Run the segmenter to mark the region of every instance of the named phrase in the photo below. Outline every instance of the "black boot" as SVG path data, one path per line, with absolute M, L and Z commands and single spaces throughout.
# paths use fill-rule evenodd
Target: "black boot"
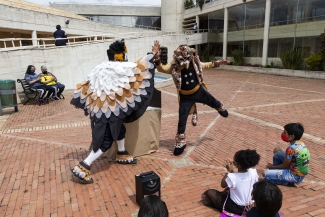
M 177 156 L 181 155 L 184 151 L 186 147 L 186 143 L 185 134 L 177 134 L 175 138 L 176 141 L 175 146 L 174 153 L 172 153 L 176 156 Z

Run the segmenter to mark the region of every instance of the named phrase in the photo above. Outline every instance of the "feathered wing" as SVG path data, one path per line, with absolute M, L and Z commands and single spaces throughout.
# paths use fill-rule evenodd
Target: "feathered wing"
M 85 115 L 91 114 L 90 115 L 96 122 L 101 121 L 104 123 L 113 123 L 119 120 L 124 120 L 124 122 L 131 122 L 136 120 L 143 115 L 151 100 L 154 88 L 154 73 L 153 54 L 148 54 L 148 55 L 140 59 L 135 63 L 127 62 L 113 62 L 107 61 L 95 67 L 84 82 L 77 84 L 77 88 L 74 92 L 74 96 L 70 103 L 85 110 Z

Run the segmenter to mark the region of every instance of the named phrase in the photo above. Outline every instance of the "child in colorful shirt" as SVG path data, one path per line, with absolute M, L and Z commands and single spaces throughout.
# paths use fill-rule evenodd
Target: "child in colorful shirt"
M 302 124 L 298 123 L 291 123 L 284 126 L 284 131 L 281 136 L 282 140 L 290 143 L 290 144 L 285 151 L 279 148 L 275 148 L 274 151 L 273 164 L 268 163 L 267 167 L 268 169 L 265 174 L 265 178 L 275 184 L 286 185 L 292 185 L 297 187 L 297 184 L 303 181 L 304 177 L 308 174 L 310 158 L 310 154 L 305 144 L 300 140 L 304 132 L 304 128 Z

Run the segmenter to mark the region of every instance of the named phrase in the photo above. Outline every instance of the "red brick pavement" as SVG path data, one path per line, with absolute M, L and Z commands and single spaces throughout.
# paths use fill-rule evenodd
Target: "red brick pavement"
M 185 154 L 178 157 L 172 156 L 173 146 L 177 125 L 177 97 L 174 86 L 162 88 L 162 126 L 160 134 L 160 148 L 158 152 L 140 158 L 137 165 L 120 165 L 105 158 L 101 158 L 92 165 L 92 171 L 95 182 L 91 185 L 82 185 L 70 174 L 70 168 L 87 156 L 91 136 L 88 116 L 84 116 L 82 111 L 74 109 L 69 103 L 69 99 L 52 102 L 48 105 L 41 106 L 33 105 L 19 105 L 19 112 L 11 114 L 0 132 L 0 207 L 0 216 L 131 216 L 135 216 L 139 208 L 135 201 L 135 174 L 153 170 L 162 178 L 162 198 L 167 204 L 171 216 L 220 216 L 217 211 L 203 206 L 200 200 L 201 195 L 207 188 L 215 188 L 221 190 L 220 181 L 224 172 L 223 163 L 226 157 L 232 157 L 237 150 L 247 148 L 255 148 L 262 157 L 257 169 L 262 169 L 271 160 L 273 147 L 280 146 L 285 148 L 286 144 L 280 141 L 280 135 L 284 124 L 298 121 L 303 123 L 306 131 L 303 140 L 311 151 L 311 166 L 310 173 L 298 188 L 280 187 L 284 195 L 283 210 L 286 216 L 325 216 L 325 133 L 324 129 L 325 101 L 325 80 L 307 79 L 217 70 L 207 70 L 204 78 L 209 90 L 217 99 L 222 100 L 229 110 L 229 118 L 221 118 L 216 111 L 204 105 L 199 105 L 199 125 L 192 128 L 189 119 L 186 133 L 188 142 Z

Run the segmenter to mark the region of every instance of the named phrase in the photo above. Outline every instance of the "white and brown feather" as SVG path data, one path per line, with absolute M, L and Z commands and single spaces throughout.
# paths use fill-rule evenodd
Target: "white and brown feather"
M 108 119 L 112 112 L 115 114 L 119 114 L 118 108 L 127 111 L 128 105 L 133 108 L 135 102 L 141 102 L 141 95 L 147 95 L 145 88 L 150 86 L 150 82 L 147 80 L 152 78 L 151 73 L 147 70 L 154 66 L 144 56 L 135 63 L 127 62 L 113 62 L 107 61 L 95 67 L 95 68 L 87 77 L 86 81 L 83 82 L 76 85 L 76 89 L 74 92 L 74 98 L 80 97 L 80 102 L 84 100 L 86 110 L 93 115 L 98 113 L 105 114 Z

